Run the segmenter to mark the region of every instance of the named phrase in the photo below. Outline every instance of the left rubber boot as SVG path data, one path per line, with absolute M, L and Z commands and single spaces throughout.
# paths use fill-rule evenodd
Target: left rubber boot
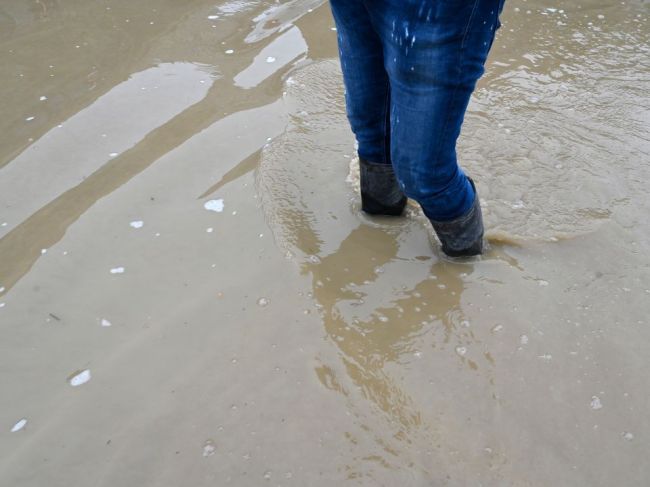
M 478 194 L 472 179 L 468 178 L 471 184 L 474 189 L 475 197 L 473 204 L 467 213 L 453 220 L 443 222 L 431 220 L 435 232 L 442 245 L 442 249 L 445 254 L 451 257 L 468 257 L 482 254 L 484 247 L 483 239 L 484 235 L 484 229 L 481 209 Z
M 360 185 L 362 205 L 362 210 L 366 213 L 373 215 L 399 216 L 403 213 L 407 200 L 400 188 L 391 164 L 374 164 L 360 158 Z

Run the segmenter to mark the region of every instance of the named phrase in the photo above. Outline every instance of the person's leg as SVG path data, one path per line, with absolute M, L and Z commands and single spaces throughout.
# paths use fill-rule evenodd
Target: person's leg
M 389 76 L 391 88 L 391 158 L 399 181 L 406 195 L 418 201 L 427 217 L 432 221 L 447 253 L 458 253 L 470 238 L 482 239 L 483 230 L 480 211 L 473 185 L 458 166 L 455 147 L 468 103 L 477 81 L 483 72 L 484 64 L 498 25 L 498 16 L 504 0 L 367 0 L 366 4 L 371 16 L 374 27 L 381 37 L 385 54 L 385 68 Z M 454 228 L 453 221 L 476 228 L 467 234 L 467 228 Z M 460 237 L 460 242 L 445 241 L 453 237 L 454 232 Z M 469 253 L 478 253 L 475 244 Z
M 331 7 L 336 24 L 340 58 L 346 91 L 346 105 L 349 122 L 357 140 L 360 165 L 362 208 L 365 212 L 372 214 L 398 215 L 402 213 L 406 200 L 395 178 L 390 157 L 390 91 L 388 77 L 384 67 L 383 45 L 370 20 L 369 15 L 363 0 L 331 0 Z

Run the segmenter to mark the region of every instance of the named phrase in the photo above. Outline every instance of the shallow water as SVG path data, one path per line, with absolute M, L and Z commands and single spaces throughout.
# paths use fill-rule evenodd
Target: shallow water
M 607 485 L 636 486 L 648 483 L 650 383 L 648 378 L 650 276 L 647 181 L 650 176 L 650 33 L 647 2 L 578 1 L 567 5 L 509 0 L 487 70 L 471 103 L 458 150 L 463 165 L 479 184 L 491 250 L 475 262 L 454 262 L 443 257 L 415 205 L 400 219 L 367 218 L 359 212 L 353 139 L 346 124 L 334 26 L 326 4 L 319 1 L 37 1 L 5 0 L 0 7 L 0 103 L 0 288 L 0 478 L 5 485 L 333 485 Z

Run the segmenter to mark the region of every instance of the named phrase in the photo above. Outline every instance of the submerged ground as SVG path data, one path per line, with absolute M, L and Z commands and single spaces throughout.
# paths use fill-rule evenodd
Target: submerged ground
M 367 219 L 358 210 L 353 140 L 346 125 L 334 27 L 327 5 L 318 0 L 174 1 L 3 0 L 0 7 L 0 388 L 0 484 L 10 486 L 346 485 L 381 486 L 638 486 L 650 483 L 650 379 L 650 236 L 647 182 L 650 178 L 650 6 L 645 2 L 508 0 L 486 73 L 472 101 L 459 147 L 462 164 L 478 183 L 491 242 L 490 253 L 473 262 L 449 263 L 430 240 L 428 226 L 414 207 L 401 219 Z

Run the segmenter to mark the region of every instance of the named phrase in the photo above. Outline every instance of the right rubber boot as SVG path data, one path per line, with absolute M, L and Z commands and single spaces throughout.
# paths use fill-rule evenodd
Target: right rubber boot
M 360 186 L 362 205 L 362 210 L 371 215 L 376 215 L 399 216 L 403 213 L 407 200 L 400 188 L 391 164 L 373 164 L 359 157 L 360 169 Z
M 478 194 L 473 180 L 468 178 L 471 185 L 474 190 L 475 196 L 472 206 L 465 214 L 451 221 L 438 221 L 430 220 L 437 236 L 441 243 L 442 249 L 445 254 L 451 257 L 469 257 L 482 254 L 484 247 L 484 229 L 481 209 Z

